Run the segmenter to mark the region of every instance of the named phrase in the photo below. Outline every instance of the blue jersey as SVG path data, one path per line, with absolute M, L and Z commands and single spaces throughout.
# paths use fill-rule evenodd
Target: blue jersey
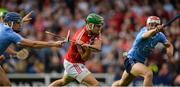
M 12 30 L 13 29 L 3 23 L 0 23 L 0 55 L 3 54 L 3 53 L 8 47 L 11 43 L 17 44 L 17 43 L 21 42 L 22 38 L 23 40 L 22 36 L 21 36 Z
M 166 43 L 168 41 L 164 34 L 161 32 L 158 33 L 152 37 L 147 39 L 143 39 L 142 36 L 143 38 L 144 33 L 148 31 L 147 28 L 148 27 L 143 27 L 139 33 L 137 35 L 132 47 L 128 53 L 127 57 L 129 58 L 133 58 L 143 63 L 144 63 L 145 59 L 148 58 L 152 51 L 154 49 L 158 42 L 162 43 Z

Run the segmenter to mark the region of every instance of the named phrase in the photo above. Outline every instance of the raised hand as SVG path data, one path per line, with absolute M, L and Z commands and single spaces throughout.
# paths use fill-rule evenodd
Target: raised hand
M 30 12 L 26 15 L 23 17 L 22 22 L 28 22 L 33 18 L 29 17 L 32 15 L 33 11 Z
M 64 40 L 64 42 L 69 42 L 70 40 L 70 33 L 71 31 L 69 29 L 66 37 Z

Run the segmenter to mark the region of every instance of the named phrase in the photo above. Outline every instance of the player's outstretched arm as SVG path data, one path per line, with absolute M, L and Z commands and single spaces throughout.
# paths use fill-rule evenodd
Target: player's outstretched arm
M 27 39 L 23 39 L 19 44 L 19 45 L 24 46 L 35 48 L 40 48 L 53 47 L 61 47 L 64 42 L 65 41 L 55 41 L 51 42 L 39 41 L 35 41 Z

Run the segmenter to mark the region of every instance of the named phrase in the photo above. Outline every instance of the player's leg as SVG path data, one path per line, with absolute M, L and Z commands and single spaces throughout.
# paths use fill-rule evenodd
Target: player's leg
M 65 75 L 65 76 L 62 77 L 64 78 L 56 80 L 49 85 L 48 87 L 62 86 L 64 86 L 71 82 L 75 80 L 76 79 L 74 79 L 71 77 Z
M 141 63 L 138 63 L 134 64 L 131 70 L 131 74 L 133 74 L 135 76 L 140 76 L 144 77 L 144 81 L 143 85 L 146 86 L 152 86 L 153 85 L 152 81 L 153 77 L 153 73 L 148 67 Z
M 124 62 L 125 70 L 123 73 L 121 80 L 114 82 L 112 86 L 116 87 L 117 86 L 126 86 L 130 84 L 135 77 L 135 75 L 134 77 L 131 73 L 130 75 L 130 72 L 132 68 L 133 64 L 137 63 L 131 59 L 127 58 L 126 58 Z
M 11 83 L 6 74 L 2 67 L 0 65 L 0 86 L 11 86 Z
M 71 72 L 68 74 L 73 76 L 71 77 L 74 77 L 78 82 L 87 86 L 100 86 L 99 82 L 98 82 L 88 69 L 87 69 L 85 65 L 80 63 L 76 63 L 78 64 L 73 64 L 72 72 L 73 70 L 74 72 L 75 73 Z
M 87 86 L 97 86 L 95 87 L 100 86 L 100 84 L 95 78 L 92 74 L 87 75 L 84 79 L 83 79 L 81 83 Z
M 72 63 L 66 60 L 64 60 L 64 64 L 65 70 L 68 76 L 69 76 L 77 80 L 78 82 L 88 86 L 95 86 L 99 85 L 99 83 L 90 72 L 86 67 L 84 64 L 78 63 Z
M 63 75 L 62 79 L 59 79 L 53 82 L 48 86 L 50 87 L 59 86 L 63 86 L 75 80 L 74 78 L 69 76 L 70 73 L 70 76 L 72 72 L 74 75 L 73 64 L 69 62 L 65 59 L 63 64 L 64 66 L 64 70 L 65 68 L 64 73 L 64 77 Z
M 134 75 L 133 77 L 133 75 L 126 72 L 126 69 L 123 73 L 122 78 L 119 80 L 113 83 L 112 86 L 113 87 L 126 86 L 127 86 L 132 82 L 135 77 Z

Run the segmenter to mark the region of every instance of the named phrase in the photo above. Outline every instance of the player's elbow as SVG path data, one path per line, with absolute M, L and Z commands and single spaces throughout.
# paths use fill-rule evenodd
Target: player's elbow
M 169 42 L 165 44 L 166 49 L 169 50 L 173 51 L 174 50 L 174 46 Z
M 168 44 L 170 45 L 166 48 L 167 54 L 169 57 L 172 57 L 174 52 L 174 48 L 172 44 Z

